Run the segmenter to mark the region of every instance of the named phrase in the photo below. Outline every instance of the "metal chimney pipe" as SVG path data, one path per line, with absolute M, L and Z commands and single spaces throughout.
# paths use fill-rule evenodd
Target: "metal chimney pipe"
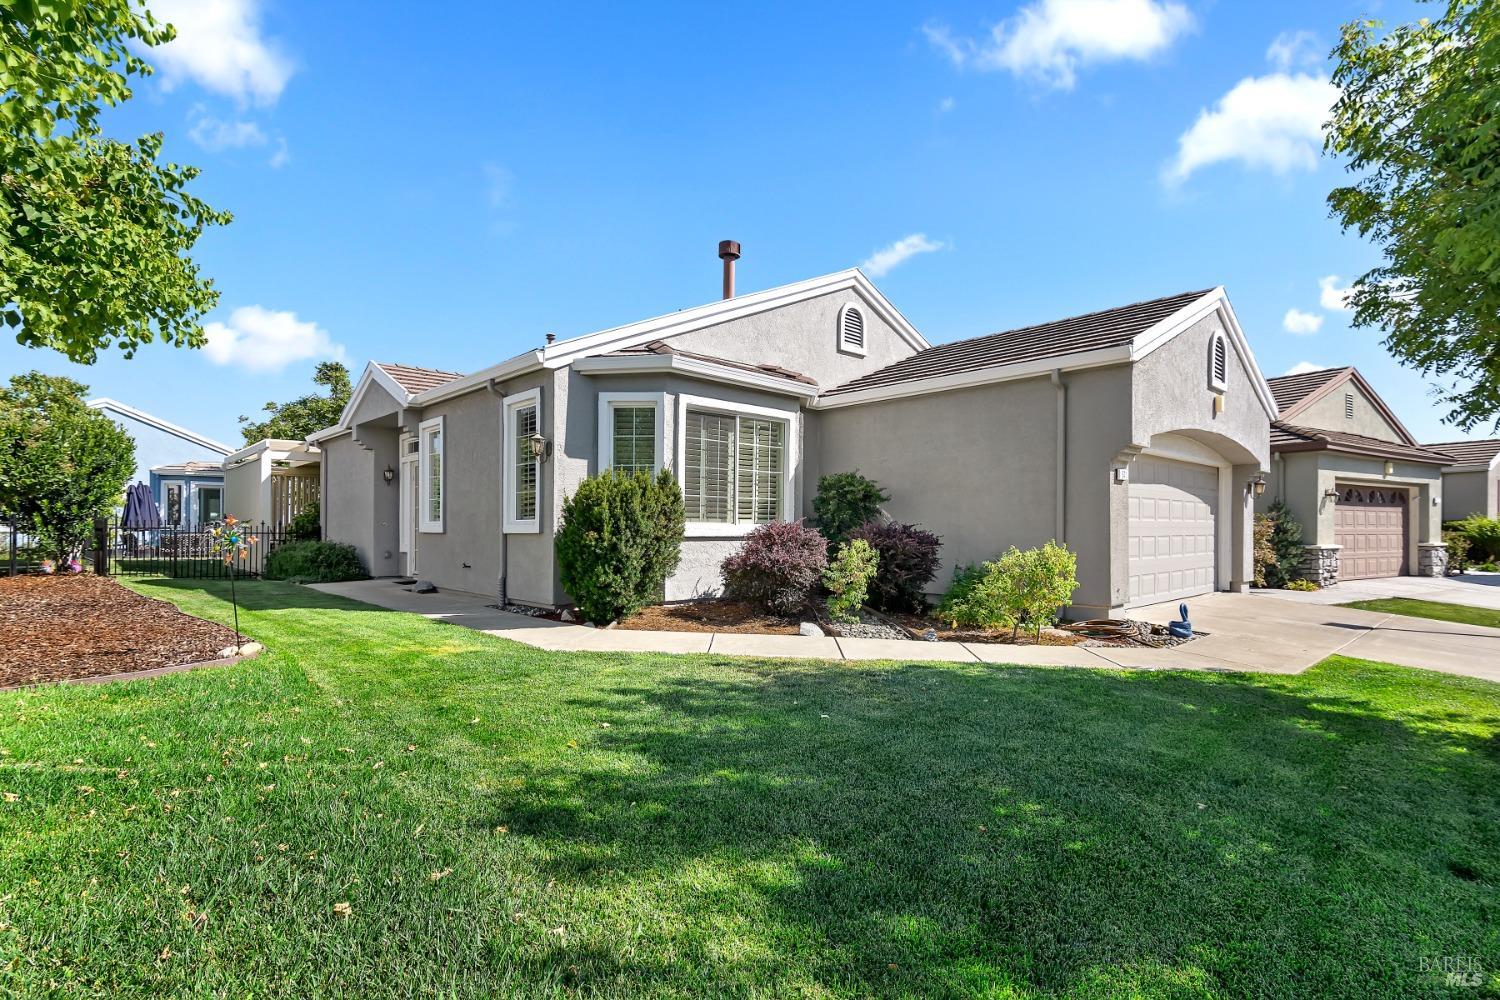
M 737 241 L 729 240 L 724 240 L 719 242 L 718 255 L 723 262 L 723 299 L 727 300 L 733 298 L 735 293 L 735 262 L 741 255 L 741 247 Z

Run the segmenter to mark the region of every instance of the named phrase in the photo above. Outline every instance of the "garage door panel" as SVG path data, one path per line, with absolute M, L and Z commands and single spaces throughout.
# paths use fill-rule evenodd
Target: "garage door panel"
M 1214 590 L 1216 576 L 1216 512 L 1218 497 L 1218 468 L 1148 456 L 1142 456 L 1133 464 L 1127 505 L 1129 541 L 1128 602 L 1134 604 L 1171 600 Z
M 1406 572 L 1409 536 L 1408 497 L 1407 491 L 1380 487 L 1340 485 L 1335 506 L 1335 542 L 1340 545 L 1340 578 L 1346 580 L 1366 579 L 1401 575 Z

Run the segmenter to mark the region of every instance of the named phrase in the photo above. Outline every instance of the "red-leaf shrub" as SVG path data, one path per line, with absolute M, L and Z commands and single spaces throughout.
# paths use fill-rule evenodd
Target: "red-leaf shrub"
M 759 526 L 748 535 L 742 547 L 721 564 L 726 596 L 751 601 L 773 614 L 791 616 L 798 614 L 807 606 L 826 566 L 827 541 L 819 532 L 799 521 L 773 522 Z
M 926 606 L 925 587 L 937 574 L 941 543 L 940 536 L 911 524 L 870 521 L 853 531 L 848 538 L 865 540 L 877 551 L 879 559 L 877 574 L 869 587 L 869 601 L 879 609 L 892 612 L 923 612 Z

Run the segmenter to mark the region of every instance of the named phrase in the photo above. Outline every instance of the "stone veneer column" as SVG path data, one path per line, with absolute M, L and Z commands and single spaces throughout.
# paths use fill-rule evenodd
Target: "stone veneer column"
M 1320 587 L 1325 587 L 1337 583 L 1339 579 L 1339 562 L 1342 545 L 1306 545 L 1304 555 L 1300 568 L 1301 577 L 1314 583 Z
M 1448 555 L 1445 543 L 1418 543 L 1418 563 L 1415 575 L 1440 577 L 1446 574 L 1448 562 Z

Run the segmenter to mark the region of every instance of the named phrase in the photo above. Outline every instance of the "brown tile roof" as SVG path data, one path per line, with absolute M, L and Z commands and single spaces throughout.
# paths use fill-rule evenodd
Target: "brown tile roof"
M 737 370 L 766 375 L 813 386 L 817 384 L 814 379 L 804 374 L 770 364 L 752 364 L 681 350 L 662 340 L 609 352 L 607 356 L 624 357 L 634 357 L 650 355 L 667 356 L 673 355 L 731 368 Z
M 438 386 L 460 377 L 462 373 L 455 373 L 420 367 L 397 364 L 375 363 L 378 367 L 388 375 L 409 394 L 415 394 Z
M 188 461 L 183 463 L 174 463 L 153 467 L 152 471 L 162 472 L 167 471 L 189 473 L 212 472 L 221 472 L 223 468 L 222 462 Z
M 1442 443 L 1424 444 L 1423 447 L 1452 455 L 1457 465 L 1486 465 L 1493 460 L 1496 454 L 1500 454 L 1500 439 L 1490 439 L 1486 440 L 1468 440 Z
M 1451 455 L 1422 446 L 1411 445 L 1345 432 L 1299 426 L 1277 421 L 1271 425 L 1270 441 L 1272 452 L 1286 451 L 1329 450 L 1358 453 L 1380 457 L 1444 465 L 1454 464 Z
M 1287 375 L 1267 379 L 1267 383 L 1277 404 L 1278 412 L 1285 412 L 1307 397 L 1333 380 L 1352 370 L 1348 366 Z
M 1212 291 L 1207 288 L 1060 320 L 930 347 L 896 363 L 829 390 L 825 396 L 909 382 L 1128 344 L 1134 337 Z

